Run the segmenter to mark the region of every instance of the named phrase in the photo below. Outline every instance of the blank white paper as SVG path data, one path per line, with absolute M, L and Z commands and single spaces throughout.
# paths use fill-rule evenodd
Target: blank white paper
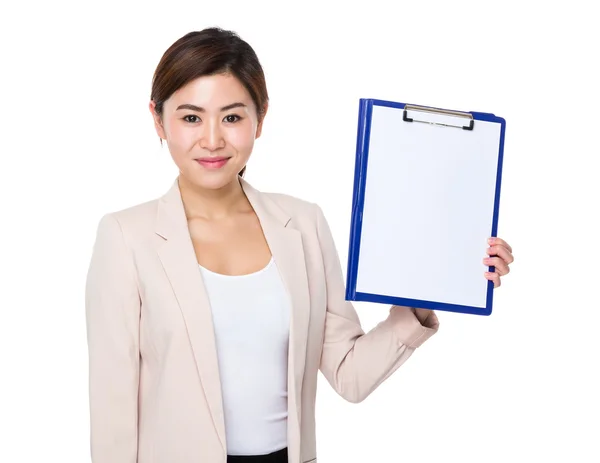
M 501 124 L 476 120 L 473 131 L 414 122 L 403 122 L 403 110 L 373 105 L 356 288 L 358 292 L 486 308 L 487 280 L 483 274 L 488 268 L 483 262 L 492 228 Z M 441 116 L 449 124 L 468 125 L 464 118 Z M 422 120 L 432 116 L 421 112 L 410 112 L 409 117 Z M 440 116 L 435 114 L 436 121 L 440 122 Z

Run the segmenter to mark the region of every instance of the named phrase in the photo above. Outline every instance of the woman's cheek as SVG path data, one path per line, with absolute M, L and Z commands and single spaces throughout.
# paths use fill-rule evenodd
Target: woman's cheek
M 176 125 L 173 128 L 171 135 L 172 141 L 175 146 L 178 150 L 183 150 L 187 151 L 193 146 L 195 142 L 196 132 L 193 128 L 189 127 L 184 127 Z
M 240 127 L 240 128 L 230 131 L 229 136 L 229 143 L 234 146 L 237 151 L 246 151 L 252 148 L 254 143 L 254 134 L 251 127 Z

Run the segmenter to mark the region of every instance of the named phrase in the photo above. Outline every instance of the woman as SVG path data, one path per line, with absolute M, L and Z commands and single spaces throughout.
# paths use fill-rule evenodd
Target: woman
M 94 463 L 123 463 L 316 462 L 315 423 L 315 396 L 319 369 L 340 396 L 355 404 L 365 399 L 439 329 L 435 312 L 393 305 L 387 318 L 366 334 L 354 309 L 345 299 L 341 267 L 329 227 L 319 206 L 287 195 L 260 193 L 242 178 L 255 139 L 259 137 L 269 102 L 263 72 L 253 49 L 233 33 L 213 28 L 185 35 L 168 49 L 154 72 L 150 108 L 160 140 L 165 140 L 180 173 L 170 189 L 160 198 L 103 216 L 99 224 L 86 284 L 86 306 L 90 368 L 91 448 Z M 497 287 L 513 259 L 510 246 L 500 238 L 487 250 L 497 271 L 489 277 Z

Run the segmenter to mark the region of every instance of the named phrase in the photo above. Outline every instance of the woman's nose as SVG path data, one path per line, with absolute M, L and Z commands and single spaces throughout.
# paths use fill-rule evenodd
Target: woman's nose
M 214 151 L 224 147 L 225 145 L 225 141 L 222 134 L 220 125 L 216 122 L 206 122 L 200 135 L 200 146 L 204 149 L 210 151 Z

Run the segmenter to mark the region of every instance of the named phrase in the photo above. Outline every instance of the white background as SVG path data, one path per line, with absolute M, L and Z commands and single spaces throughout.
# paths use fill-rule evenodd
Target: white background
M 2 5 L 0 96 L 1 163 L 0 292 L 0 462 L 89 462 L 86 334 L 83 301 L 85 276 L 98 220 L 103 213 L 153 198 L 165 192 L 177 173 L 167 151 L 161 149 L 147 107 L 153 71 L 166 47 L 185 33 L 214 25 L 235 30 L 255 48 L 265 70 L 271 102 L 263 133 L 256 146 L 246 178 L 259 189 L 293 194 L 321 204 L 329 221 L 345 268 L 348 240 L 359 97 L 373 97 L 468 111 L 492 112 L 508 120 L 498 234 L 514 246 L 515 264 L 495 294 L 494 313 L 489 318 L 439 312 L 442 329 L 361 405 L 343 402 L 320 375 L 317 432 L 319 462 L 459 462 L 599 461 L 600 409 L 598 268 L 598 123 L 598 26 L 589 2 L 378 2 L 372 0 L 355 4 L 326 2 L 209 2 L 30 2 Z M 356 304 L 364 329 L 369 329 L 388 315 L 388 306 Z

